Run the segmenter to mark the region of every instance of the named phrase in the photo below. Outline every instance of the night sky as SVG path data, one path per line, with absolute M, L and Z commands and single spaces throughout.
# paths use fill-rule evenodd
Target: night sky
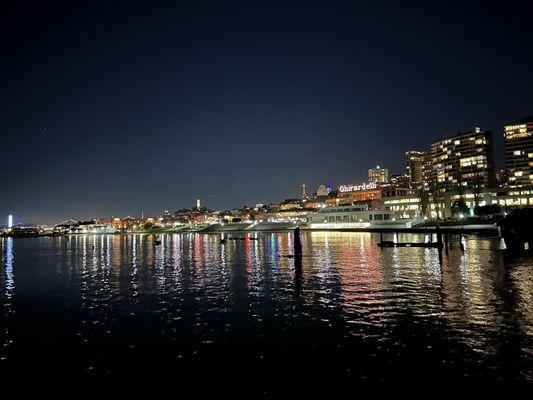
M 498 143 L 495 152 L 497 167 L 503 167 L 502 127 L 533 113 L 533 7 L 524 3 L 410 2 L 271 1 L 152 2 L 122 1 L 14 2 L 2 5 L 0 84 L 1 118 L 0 219 L 12 212 L 16 220 L 50 223 L 64 219 L 132 215 L 156 215 L 163 211 L 193 206 L 198 196 L 208 208 L 219 209 L 279 201 L 299 195 L 302 182 L 312 190 L 319 184 L 355 183 L 365 178 L 369 167 L 379 164 L 394 172 L 403 168 L 405 150 L 424 149 L 444 135 L 476 126 L 493 131 Z

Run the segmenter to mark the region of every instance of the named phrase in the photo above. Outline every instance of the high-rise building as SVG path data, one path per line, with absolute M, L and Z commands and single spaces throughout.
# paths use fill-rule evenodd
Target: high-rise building
M 490 131 L 484 131 L 477 127 L 474 129 L 460 132 L 446 137 L 442 140 L 431 145 L 432 178 L 434 181 L 433 188 L 442 193 L 452 190 L 481 189 L 494 186 L 493 149 L 492 135 Z
M 388 169 L 382 168 L 379 165 L 375 167 L 377 168 L 372 168 L 368 170 L 368 173 L 369 181 L 378 184 L 383 184 L 388 183 L 389 179 L 389 173 Z
M 393 186 L 403 188 L 409 188 L 410 186 L 410 180 L 409 175 L 401 173 L 395 173 L 390 175 L 390 184 Z
M 529 185 L 533 185 L 533 117 L 526 117 L 522 119 L 520 124 L 505 126 L 504 130 L 506 171 L 508 187 L 521 187 Z
M 304 184 L 302 184 L 302 199 L 305 199 L 307 197 L 306 190 L 306 185 Z
M 409 183 L 410 187 L 416 188 L 420 188 L 423 184 L 424 174 L 424 167 L 428 157 L 427 152 L 423 151 L 416 150 L 412 150 L 405 153 L 406 157 L 406 173 L 409 177 Z
M 201 203 L 200 199 L 196 199 L 196 209 L 199 210 L 201 209 Z

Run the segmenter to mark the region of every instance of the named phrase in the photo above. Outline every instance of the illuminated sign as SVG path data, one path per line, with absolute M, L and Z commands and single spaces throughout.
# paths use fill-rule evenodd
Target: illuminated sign
M 374 182 L 365 182 L 365 183 L 358 185 L 343 185 L 339 187 L 339 191 L 342 193 L 358 191 L 365 190 L 376 189 L 377 187 L 376 183 Z

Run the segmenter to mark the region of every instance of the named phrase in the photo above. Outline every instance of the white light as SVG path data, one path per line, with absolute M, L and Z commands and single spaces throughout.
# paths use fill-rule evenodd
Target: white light
M 8 217 L 8 228 L 12 228 L 13 226 L 13 217 L 14 216 L 10 215 Z

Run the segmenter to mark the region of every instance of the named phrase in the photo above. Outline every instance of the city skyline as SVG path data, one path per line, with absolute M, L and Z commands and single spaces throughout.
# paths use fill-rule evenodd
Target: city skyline
M 5 150 L 0 175 L 4 195 L 0 197 L 0 213 L 17 215 L 28 221 L 53 222 L 75 216 L 150 214 L 194 205 L 197 197 L 210 208 L 223 209 L 299 196 L 302 182 L 311 190 L 323 183 L 336 186 L 365 180 L 368 169 L 380 164 L 392 173 L 405 169 L 405 151 L 424 150 L 445 135 L 476 127 L 494 132 L 496 168 L 504 168 L 503 128 L 532 113 L 533 101 L 526 90 L 533 81 L 527 63 L 513 62 L 533 54 L 533 46 L 524 3 L 504 10 L 487 4 L 449 4 L 430 7 L 422 3 L 369 5 L 312 2 L 303 10 L 296 4 L 247 5 L 236 3 L 186 6 L 133 2 L 126 7 L 96 2 L 89 8 L 59 2 L 56 7 L 11 5 L 4 15 L 3 30 L 11 39 L 2 45 L 2 101 L 5 118 L 0 122 Z
M 0 375 L 14 389 L 30 380 L 37 389 L 75 387 L 165 390 L 196 399 L 350 398 L 362 391 L 397 394 L 404 385 L 427 396 L 472 393 L 531 398 L 533 341 L 533 95 L 533 48 L 532 1 L 492 2 L 479 1 L 227 0 L 170 1 L 166 0 L 28 1 L 4 3 L 0 17 L 0 289 Z
M 408 150 L 404 153 L 405 157 L 403 167 L 396 170 L 388 168 L 386 165 L 376 165 L 367 169 L 367 174 L 360 178 L 345 182 L 337 182 L 332 185 L 330 184 L 335 180 L 331 180 L 310 185 L 306 183 L 301 184 L 300 191 L 302 187 L 315 187 L 318 189 L 320 185 L 325 184 L 342 189 L 343 184 L 358 183 L 369 183 L 373 182 L 372 174 L 376 171 L 384 171 L 387 178 L 380 183 L 391 183 L 390 177 L 396 173 L 409 175 L 409 168 L 408 153 L 421 151 L 427 153 L 431 160 L 431 147 L 443 141 L 450 139 L 469 131 L 465 130 L 443 136 L 425 148 L 420 148 Z M 89 215 L 81 211 L 76 215 L 62 216 L 63 217 L 38 222 L 45 224 L 54 224 L 64 220 L 74 219 L 75 220 L 90 220 L 104 217 L 120 217 L 144 215 L 144 207 L 137 215 L 135 211 L 118 214 Z M 246 204 L 235 205 L 223 208 L 211 207 L 206 207 L 219 212 L 253 206 L 257 204 L 276 204 L 288 199 L 295 198 L 299 198 L 297 191 L 295 189 L 295 195 L 265 200 L 260 198 L 258 201 Z M 155 216 L 160 215 L 168 210 L 175 211 L 181 209 L 200 209 L 199 205 L 201 200 L 197 196 L 193 198 L 194 205 L 182 205 L 173 208 L 169 207 L 151 212 L 151 215 Z M 496 159 L 500 158 L 497 153 L 498 149 L 491 143 L 491 162 L 495 170 L 506 170 L 507 165 L 500 166 L 496 166 Z M 28 223 L 29 221 L 21 216 L 16 223 Z M 532 120 L 530 116 L 520 118 L 521 124 L 525 120 Z M 518 126 L 517 124 L 513 124 L 504 126 L 504 128 Z M 432 160 L 432 169 L 437 161 Z M 480 130 L 477 126 L 472 132 Z M 11 222 L 13 221 L 13 217 L 10 213 Z M 484 132 L 492 133 L 492 131 L 488 130 Z M 494 143 L 494 136 L 490 139 Z M 504 145 L 504 155 L 506 150 Z M 416 185 L 410 187 L 416 188 Z M 490 185 L 486 187 L 495 187 Z M 35 224 L 35 221 L 30 222 Z

